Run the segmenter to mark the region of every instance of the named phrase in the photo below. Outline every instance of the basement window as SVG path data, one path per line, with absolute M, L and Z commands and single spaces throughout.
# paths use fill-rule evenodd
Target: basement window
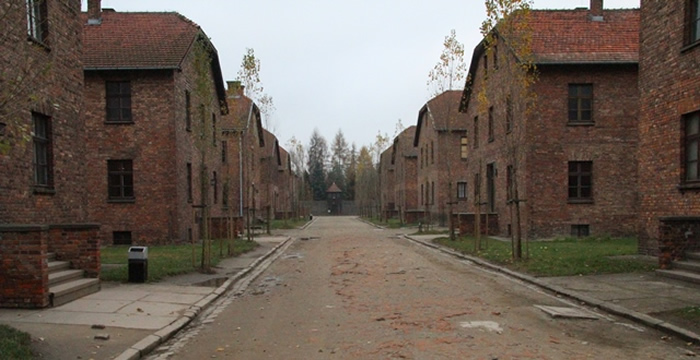
M 586 237 L 590 235 L 590 228 L 588 224 L 574 224 L 576 225 L 571 225 L 571 236 L 574 237 Z
M 113 234 L 113 245 L 132 245 L 132 235 L 131 231 L 114 231 Z

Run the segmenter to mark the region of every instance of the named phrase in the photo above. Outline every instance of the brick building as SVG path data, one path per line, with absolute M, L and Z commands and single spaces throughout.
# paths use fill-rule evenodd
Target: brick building
M 395 164 L 392 160 L 393 147 L 389 147 L 380 154 L 380 159 L 378 169 L 379 177 L 381 218 L 386 219 L 393 218 L 397 215 L 396 208 L 395 189 L 397 185 L 395 177 Z
M 640 252 L 651 254 L 663 253 L 661 264 L 663 268 L 672 260 L 683 258 L 685 252 L 700 251 L 700 179 L 698 161 L 700 137 L 700 6 L 697 0 L 682 0 L 658 1 L 642 0 L 641 5 L 640 92 L 640 145 L 639 149 L 640 199 Z
M 401 223 L 417 223 L 423 216 L 423 211 L 418 209 L 418 198 L 416 166 L 417 162 L 416 149 L 413 145 L 415 134 L 416 126 L 410 126 L 393 139 L 392 146 L 382 153 L 380 165 L 380 186 L 383 212 L 387 218 L 398 217 Z
M 466 210 L 466 180 L 465 164 L 466 158 L 461 150 L 467 135 L 467 115 L 459 111 L 461 91 L 450 90 L 440 94 L 427 102 L 419 111 L 413 142 L 415 148 L 418 155 L 416 173 L 417 185 L 418 209 L 423 210 L 423 222 L 447 224 L 449 214 Z
M 243 93 L 245 89 L 238 81 L 228 81 L 227 99 L 229 113 L 222 118 L 222 135 L 226 142 L 225 146 L 226 152 L 225 170 L 226 182 L 230 183 L 228 206 L 236 210 L 232 212 L 237 218 L 238 231 L 242 232 L 243 228 L 248 226 L 248 220 L 253 220 L 262 214 L 261 210 L 260 177 L 260 158 L 265 146 L 265 139 L 260 110 L 254 102 Z
M 0 85 L 0 188 L 0 307 L 42 307 L 67 301 L 56 288 L 58 276 L 49 273 L 49 264 L 61 263 L 73 269 L 64 271 L 91 278 L 72 281 L 82 283 L 73 297 L 99 290 L 99 227 L 89 215 L 86 206 L 85 176 L 86 172 L 84 143 L 87 135 L 81 117 L 83 76 L 81 64 L 80 17 L 80 1 L 3 1 L 0 8 Z
M 99 0 L 89 2 L 83 25 L 84 109 L 85 128 L 90 135 L 85 139 L 88 152 L 86 165 L 89 212 L 91 217 L 102 223 L 102 234 L 106 244 L 159 244 L 195 241 L 201 238 L 204 222 L 199 220 L 208 215 L 215 218 L 224 217 L 222 198 L 222 152 L 221 119 L 227 112 L 226 94 L 216 50 L 200 27 L 178 13 L 123 13 L 101 8 Z
M 536 97 L 532 111 L 526 109 L 527 98 L 514 86 L 514 56 L 508 45 L 513 39 L 506 38 L 496 29 L 492 52 L 487 52 L 483 41 L 475 48 L 462 101 L 462 109 L 469 119 L 468 156 L 465 165 L 470 187 L 470 214 L 477 211 L 475 203 L 481 204 L 480 213 L 490 215 L 489 232 L 505 236 L 512 234 L 515 223 L 512 210 L 513 200 L 520 200 L 522 232 L 529 239 L 565 235 L 582 236 L 592 234 L 635 235 L 638 210 L 636 154 L 637 150 L 639 9 L 604 10 L 602 0 L 592 0 L 590 9 L 562 10 L 531 10 L 528 20 L 532 31 L 532 55 L 538 77 L 530 89 Z

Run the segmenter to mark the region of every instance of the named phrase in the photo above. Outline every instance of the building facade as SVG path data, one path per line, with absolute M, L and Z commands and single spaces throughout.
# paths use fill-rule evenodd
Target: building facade
M 470 213 L 490 214 L 489 232 L 504 236 L 511 236 L 518 225 L 515 204 L 520 206 L 519 229 L 530 239 L 556 236 L 619 235 L 635 235 L 638 210 L 636 154 L 638 146 L 638 58 L 639 10 L 604 10 L 601 0 L 592 0 L 590 9 L 562 10 L 532 10 L 526 19 L 531 27 L 531 56 L 536 67 L 536 79 L 525 95 L 520 89 L 516 58 L 522 58 L 508 46 L 518 34 L 502 34 L 496 28 L 492 45 L 487 48 L 484 41 L 475 48 L 461 106 L 470 123 L 466 167 L 470 193 Z
M 83 40 L 85 127 L 90 135 L 85 139 L 88 152 L 86 171 L 89 191 L 88 202 L 90 215 L 103 223 L 102 234 L 107 244 L 160 244 L 197 241 L 206 235 L 208 222 L 201 219 L 224 217 L 222 202 L 222 152 L 221 119 L 228 111 L 220 66 L 216 50 L 198 26 L 177 13 L 122 13 L 100 8 L 100 1 L 92 1 L 84 17 Z
M 45 307 L 53 303 L 48 264 L 53 258 L 68 262 L 73 269 L 83 270 L 86 276 L 97 279 L 100 271 L 99 254 L 100 241 L 99 227 L 89 215 L 86 205 L 86 160 L 84 143 L 88 135 L 81 118 L 83 76 L 81 64 L 81 32 L 80 1 L 43 1 L 3 2 L 0 6 L 0 81 L 0 167 L 0 266 L 0 307 Z M 95 281 L 95 291 L 99 289 L 99 282 Z
M 683 259 L 685 252 L 700 251 L 700 180 L 698 160 L 700 137 L 700 7 L 697 0 L 651 1 L 642 0 L 641 5 L 640 92 L 639 165 L 640 183 L 640 252 L 650 254 L 661 254 L 661 264 L 664 268 L 672 260 Z

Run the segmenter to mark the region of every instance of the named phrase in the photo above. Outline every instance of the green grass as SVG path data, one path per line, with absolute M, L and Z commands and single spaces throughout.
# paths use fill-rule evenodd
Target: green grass
M 3 359 L 15 359 L 19 360 L 28 359 L 33 359 L 31 348 L 31 339 L 30 335 L 5 325 L 0 325 L 0 357 Z
M 270 224 L 272 230 L 283 229 L 295 229 L 301 227 L 309 221 L 308 218 L 295 218 L 291 219 L 272 220 Z M 265 228 L 264 224 L 262 228 Z
M 633 238 L 611 238 L 607 237 L 569 238 L 547 241 L 530 242 L 530 257 L 516 263 L 512 259 L 511 243 L 482 238 L 482 250 L 474 251 L 474 238 L 469 237 L 451 241 L 446 238 L 438 238 L 435 242 L 452 248 L 463 253 L 474 255 L 515 270 L 538 276 L 561 276 L 584 275 L 652 271 L 656 266 L 641 260 L 631 258 L 625 259 L 618 256 L 627 255 L 635 255 L 637 251 L 637 240 Z
M 700 322 L 700 306 L 689 306 L 691 307 L 686 307 L 681 309 L 675 310 L 674 313 L 678 316 L 684 319 L 691 321 Z
M 415 226 L 415 224 L 409 224 L 401 223 L 399 219 L 395 218 L 387 219 L 386 221 L 382 221 L 381 219 L 374 217 L 370 218 L 366 217 L 363 217 L 363 219 L 372 223 L 376 225 L 392 229 L 396 229 L 404 227 Z
M 194 247 L 195 260 L 193 265 L 193 245 L 176 245 L 148 246 L 148 282 L 154 282 L 161 281 L 164 277 L 198 271 L 201 261 L 201 243 Z M 103 265 L 100 278 L 106 281 L 113 281 L 124 282 L 128 281 L 128 246 L 112 246 L 101 249 L 101 261 Z M 228 241 L 215 240 L 212 245 L 212 266 L 216 265 L 223 258 L 228 257 Z M 231 256 L 236 256 L 253 250 L 259 246 L 257 242 L 238 239 L 233 241 L 231 248 Z M 124 266 L 110 267 L 109 264 L 120 264 Z M 218 254 L 223 250 L 223 257 Z

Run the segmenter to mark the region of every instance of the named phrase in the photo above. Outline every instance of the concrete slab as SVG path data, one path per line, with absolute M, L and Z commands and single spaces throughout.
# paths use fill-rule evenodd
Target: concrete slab
M 100 300 L 82 298 L 56 308 L 54 310 L 61 311 L 83 312 L 102 313 L 109 313 L 118 311 L 131 303 L 131 301 L 123 300 Z
M 189 304 L 181 304 L 163 303 L 153 302 L 137 301 L 126 306 L 118 311 L 119 314 L 128 314 L 136 316 L 156 317 L 163 316 L 169 317 L 171 316 L 176 317 L 189 308 Z
M 587 319 L 596 320 L 600 317 L 589 311 L 581 309 L 569 307 L 546 306 L 544 305 L 534 305 L 534 307 L 539 309 L 543 311 L 549 315 L 554 318 L 579 319 Z
M 209 288 L 206 294 L 194 294 L 172 293 L 154 293 L 143 298 L 139 301 L 146 302 L 166 303 L 179 304 L 191 304 L 196 303 L 206 296 L 205 295 L 213 289 Z

